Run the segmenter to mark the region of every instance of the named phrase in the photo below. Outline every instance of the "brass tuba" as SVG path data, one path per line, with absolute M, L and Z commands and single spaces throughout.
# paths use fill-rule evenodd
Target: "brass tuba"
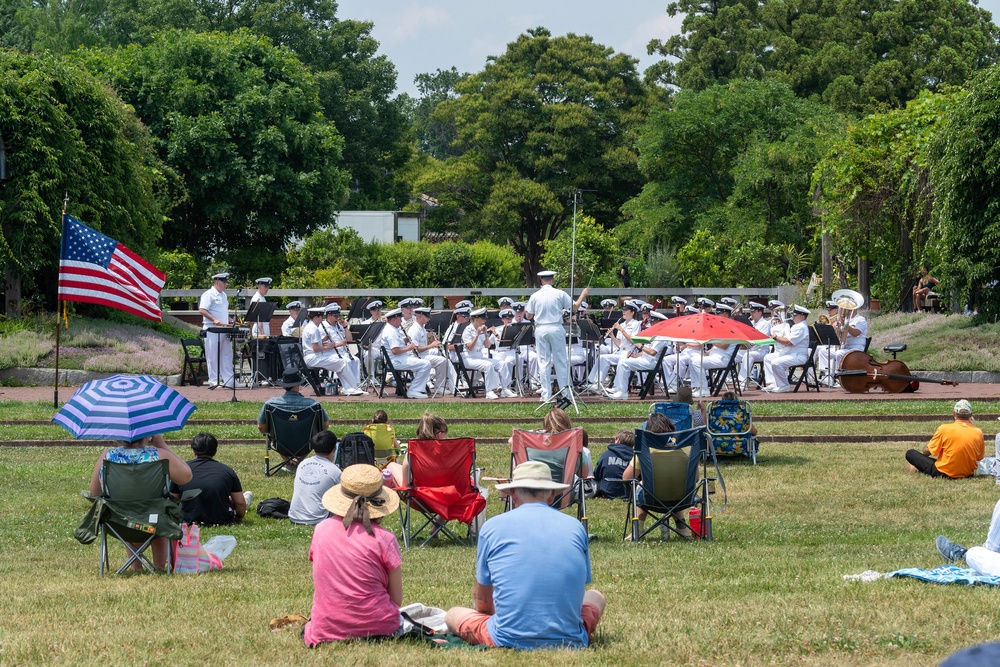
M 856 311 L 864 306 L 865 301 L 864 296 L 855 291 L 847 289 L 836 290 L 830 298 L 838 304 L 838 317 L 840 324 L 838 331 L 841 346 L 845 343 L 849 324 L 851 318 Z

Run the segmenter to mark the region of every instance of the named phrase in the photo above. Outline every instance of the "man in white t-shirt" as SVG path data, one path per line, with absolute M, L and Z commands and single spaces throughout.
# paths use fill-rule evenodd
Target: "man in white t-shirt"
M 323 494 L 340 481 L 341 471 L 334 461 L 337 439 L 336 435 L 330 431 L 324 430 L 315 434 L 311 441 L 312 448 L 315 454 L 299 463 L 296 469 L 293 492 L 288 515 L 291 523 L 316 525 L 330 515 L 322 503 Z

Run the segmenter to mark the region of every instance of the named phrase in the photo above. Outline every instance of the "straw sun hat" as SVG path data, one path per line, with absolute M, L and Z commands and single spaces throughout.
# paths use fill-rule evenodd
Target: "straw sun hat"
M 566 490 L 570 485 L 553 481 L 551 470 L 544 462 L 536 461 L 528 461 L 520 464 L 514 469 L 510 483 L 496 484 L 496 489 L 502 491 L 510 489 L 521 488 L 540 490 Z
M 359 503 L 367 510 L 367 516 L 374 520 L 396 512 L 399 502 L 398 494 L 384 487 L 382 474 L 376 466 L 358 464 L 344 468 L 339 485 L 332 486 L 323 496 L 322 505 L 333 514 L 346 518 L 350 513 L 353 519 L 352 508 Z

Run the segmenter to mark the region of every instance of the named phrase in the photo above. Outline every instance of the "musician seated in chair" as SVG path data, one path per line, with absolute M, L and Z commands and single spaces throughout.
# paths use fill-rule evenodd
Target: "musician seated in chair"
M 833 346 L 822 345 L 817 347 L 815 364 L 818 372 L 827 374 L 823 381 L 828 387 L 836 384 L 835 376 L 840 367 L 844 357 L 850 352 L 855 350 L 864 351 L 868 330 L 868 324 L 866 319 L 857 309 L 849 310 L 843 310 L 835 301 L 827 301 L 827 308 L 831 315 L 831 323 L 840 333 L 842 343 L 839 349 Z
M 346 341 L 337 342 L 334 338 L 332 331 L 325 320 L 326 308 L 310 308 L 308 312 L 310 322 L 303 328 L 302 339 L 302 348 L 305 364 L 310 368 L 320 368 L 338 375 L 345 396 L 359 396 L 367 393 L 358 388 L 358 378 L 353 372 L 345 351 Z
M 953 412 L 954 422 L 939 426 L 931 440 L 921 453 L 913 448 L 907 451 L 905 456 L 910 472 L 918 472 L 932 476 L 957 479 L 973 476 L 979 463 L 985 456 L 984 436 L 982 430 L 975 426 L 970 402 L 963 399 L 955 404 Z
M 401 327 L 402 319 L 402 309 L 396 308 L 386 313 L 387 324 L 382 333 L 381 342 L 389 357 L 393 366 L 397 371 L 408 370 L 413 373 L 413 379 L 409 386 L 406 394 L 407 398 L 420 399 L 429 397 L 425 391 L 432 367 L 429 361 L 421 357 L 417 349 L 417 344 L 413 342 Z

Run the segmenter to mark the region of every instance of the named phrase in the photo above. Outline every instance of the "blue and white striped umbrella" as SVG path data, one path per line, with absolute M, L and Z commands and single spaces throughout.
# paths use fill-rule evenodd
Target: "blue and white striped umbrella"
M 52 421 L 66 429 L 78 439 L 115 440 L 130 442 L 152 435 L 181 429 L 196 407 L 180 393 L 149 376 L 115 375 L 108 378 L 86 382 L 56 414 Z

